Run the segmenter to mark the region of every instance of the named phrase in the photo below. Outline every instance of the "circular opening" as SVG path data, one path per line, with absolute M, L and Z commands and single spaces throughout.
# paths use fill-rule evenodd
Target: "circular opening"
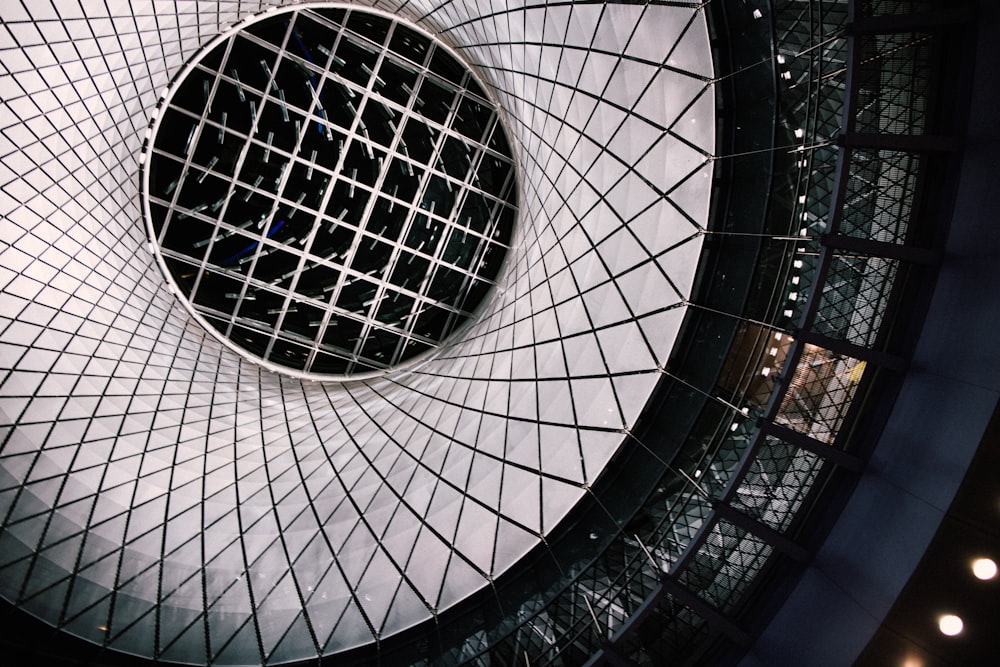
M 346 378 L 384 372 L 438 347 L 474 313 L 498 276 L 512 235 L 517 203 L 515 168 L 499 112 L 471 71 L 444 45 L 413 26 L 381 14 L 340 7 L 300 7 L 257 15 L 214 40 L 193 58 L 163 96 L 144 154 L 143 192 L 147 226 L 162 268 L 196 319 L 232 347 L 269 368 L 299 375 Z

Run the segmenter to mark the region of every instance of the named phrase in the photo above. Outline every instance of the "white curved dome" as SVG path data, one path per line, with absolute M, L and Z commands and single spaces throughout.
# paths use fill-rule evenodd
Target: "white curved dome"
M 482 2 L 406 3 L 399 13 L 457 49 L 483 78 L 504 110 L 520 175 L 520 218 L 500 285 L 478 320 L 455 342 L 412 370 L 346 384 L 303 381 L 268 372 L 230 351 L 195 323 L 167 287 L 147 246 L 138 197 L 139 157 L 152 105 L 192 52 L 227 26 L 267 7 L 228 3 L 131 3 L 110 14 L 93 4 L 54 3 L 62 13 L 10 4 L 1 11 L 17 48 L 4 48 L 2 155 L 0 278 L 0 428 L 5 433 L 0 458 L 0 594 L 55 626 L 114 649 L 171 661 L 240 664 L 304 659 L 367 644 L 428 619 L 491 583 L 544 537 L 588 491 L 639 415 L 658 380 L 686 308 L 709 206 L 715 119 L 711 53 L 704 15 L 698 7 L 567 5 L 494 14 Z

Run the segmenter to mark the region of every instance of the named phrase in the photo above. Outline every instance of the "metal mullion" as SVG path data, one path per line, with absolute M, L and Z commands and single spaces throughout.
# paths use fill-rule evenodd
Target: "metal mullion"
M 413 91 L 402 114 L 404 121 L 399 124 L 393 144 L 398 147 L 402 138 L 402 128 L 412 120 L 422 123 L 426 129 L 429 125 L 428 120 L 417 114 L 414 109 L 414 104 L 417 97 L 416 93 L 422 85 L 427 69 L 424 65 L 418 70 L 414 70 L 417 76 Z M 422 302 L 419 290 L 413 291 L 393 286 L 398 291 L 414 298 L 414 306 L 409 315 L 400 320 L 400 324 L 405 320 L 411 320 L 405 325 L 398 328 L 402 331 L 400 338 L 401 342 L 390 360 L 390 364 L 395 363 L 401 351 L 412 336 L 412 327 L 417 318 L 413 316 L 418 305 Z M 400 233 L 399 241 L 393 244 L 394 250 L 387 269 L 390 275 L 401 253 L 419 207 L 414 205 L 412 201 L 399 204 L 407 207 L 407 215 Z M 423 193 L 431 170 L 424 164 L 418 191 Z M 400 154 L 399 159 L 405 159 L 408 163 L 419 166 L 419 162 L 411 158 L 407 152 L 405 158 Z M 433 49 L 429 48 L 424 57 L 425 63 L 429 62 Z M 438 142 L 443 141 L 444 133 L 439 131 Z M 407 246 L 407 251 L 416 256 L 417 252 Z M 387 37 L 387 42 L 391 37 L 391 32 Z M 365 328 L 361 334 L 364 336 Z M 370 329 L 370 324 L 365 326 Z
M 382 272 L 383 277 L 378 282 L 373 299 L 371 314 L 366 314 L 354 357 L 363 358 L 361 351 L 373 326 L 379 326 L 375 318 L 374 314 L 382 300 L 386 299 L 386 291 L 389 284 L 388 277 L 395 267 L 401 252 L 403 241 L 390 242 L 392 250 L 388 261 Z M 388 148 L 386 158 L 373 186 L 373 195 L 367 203 L 362 217 L 365 226 L 362 231 L 368 231 L 368 225 L 380 194 L 382 194 L 386 175 L 390 171 L 393 158 L 398 156 L 396 149 L 401 140 L 402 131 L 398 126 Z M 385 100 L 375 89 L 377 77 L 389 49 L 388 45 L 393 36 L 397 23 L 393 21 L 390 25 L 382 49 L 378 54 L 377 59 L 363 97 L 364 107 L 367 108 L 369 98 L 378 102 L 384 104 Z M 349 249 L 350 259 L 353 260 L 354 255 L 351 251 L 358 247 L 360 242 Z M 367 137 L 368 144 L 378 145 Z M 360 108 L 356 120 L 361 121 Z M 395 353 L 390 357 L 389 364 L 393 362 Z M 412 220 L 412 208 L 407 218 Z M 377 239 L 385 240 L 379 235 L 375 235 Z M 401 335 L 399 339 L 404 340 L 405 335 Z M 324 329 L 328 320 L 324 320 Z M 355 238 L 362 238 L 362 234 Z M 405 235 L 400 237 L 405 240 Z
M 181 172 L 178 178 L 169 202 L 167 205 L 167 213 L 161 230 L 159 236 L 156 240 L 157 246 L 162 248 L 163 244 L 168 228 L 172 221 L 177 205 L 176 203 L 184 180 L 185 180 L 190 169 L 191 163 L 190 150 L 188 155 L 183 156 Z M 168 105 L 163 114 L 167 114 L 172 107 Z M 176 155 L 171 155 L 172 158 L 181 157 Z
M 472 180 L 476 177 L 476 167 L 485 159 L 484 144 L 475 140 L 474 145 L 479 148 L 477 159 L 470 159 L 465 175 L 465 179 L 459 184 L 462 188 L 461 197 L 457 198 L 453 211 L 445 221 L 445 230 L 448 231 L 447 239 L 443 238 L 434 259 L 437 263 L 433 270 L 436 276 L 438 269 L 446 264 L 439 258 L 447 248 L 446 240 L 450 242 L 452 230 L 458 229 L 464 234 L 472 233 L 481 239 L 478 243 L 480 247 L 484 247 L 485 241 L 470 229 L 461 227 L 457 222 L 460 209 L 467 199 Z M 459 297 L 456 301 L 455 308 L 459 315 L 472 316 L 469 312 L 461 307 L 478 274 L 473 268 L 475 264 L 475 256 L 469 268 L 459 267 L 449 264 L 448 268 L 453 271 L 457 269 L 463 273 L 464 277 L 458 291 Z M 459 93 L 453 109 L 449 114 L 450 123 L 448 129 L 453 131 L 455 136 L 468 145 L 467 138 L 453 130 L 454 118 L 462 101 L 462 97 L 468 89 L 467 84 L 462 84 L 462 89 Z M 491 136 L 499 120 L 499 116 L 493 112 L 490 124 L 483 131 L 481 138 Z M 454 323 L 455 317 L 451 316 L 444 337 L 448 336 L 455 327 Z M 463 77 L 463 81 L 468 81 L 472 74 L 466 72 Z M 444 178 L 449 178 L 448 174 L 444 174 Z M 496 216 L 490 216 L 495 222 Z
M 234 174 L 233 181 L 230 186 L 230 193 L 219 213 L 219 220 L 223 217 L 228 207 L 229 202 L 235 190 L 239 175 L 256 132 L 260 114 L 254 113 L 254 119 L 234 165 Z M 248 279 L 252 272 L 252 268 L 256 263 L 256 255 L 250 266 L 248 267 L 246 276 L 241 276 L 243 280 L 243 286 L 241 290 L 241 297 L 229 318 L 229 322 L 224 333 L 225 338 L 231 338 L 233 320 L 246 289 Z M 228 41 L 226 57 L 228 57 L 232 44 L 236 37 L 235 35 Z M 262 110 L 267 100 L 267 96 L 265 92 L 261 98 L 260 103 Z M 203 258 L 209 257 L 214 243 L 213 239 Z M 201 276 L 204 271 L 204 263 L 196 278 L 199 283 Z M 193 306 L 194 288 L 189 299 Z M 247 189 L 258 190 L 251 186 Z M 257 252 L 259 253 L 260 245 L 258 245 Z M 223 62 L 227 62 L 224 57 Z
M 322 25 L 326 26 L 336 34 L 328 56 L 320 73 L 320 89 L 325 80 L 338 75 L 329 68 L 342 38 L 343 26 L 339 26 L 312 12 L 305 11 L 296 12 L 296 18 L 300 15 L 305 15 L 311 20 L 316 20 Z M 351 144 L 351 134 L 348 133 L 344 147 L 330 175 L 330 182 L 318 205 L 318 220 L 322 218 L 333 192 L 335 183 L 343 167 L 344 161 Z M 326 312 L 316 340 L 321 339 L 329 321 L 329 314 L 335 295 L 339 293 L 344 277 L 346 267 L 340 266 L 341 277 L 328 300 L 321 303 Z M 314 112 L 320 104 L 319 90 L 314 89 L 307 116 L 321 120 L 327 127 L 327 131 L 332 133 L 329 128 L 332 122 L 329 118 L 323 118 Z M 317 342 L 307 358 L 304 370 L 308 372 L 315 355 Z M 310 250 L 318 227 L 315 222 L 307 244 Z M 311 160 L 305 162 L 315 168 L 320 168 L 323 173 L 327 173 L 326 169 Z M 324 264 L 333 264 L 329 259 L 311 255 Z M 298 144 L 301 146 L 301 136 Z M 304 253 L 309 254 L 304 247 Z
M 441 258 L 446 248 L 445 238 L 441 241 L 432 258 L 434 263 L 433 272 L 425 277 L 420 289 L 424 297 L 431 300 L 426 291 L 432 280 L 432 276 L 436 276 L 441 267 L 452 270 L 453 265 L 445 264 Z M 456 325 L 457 315 L 468 314 L 458 306 L 450 307 L 434 300 L 434 304 L 452 312 L 446 323 L 443 338 L 446 338 Z M 460 90 L 456 90 L 456 96 L 445 122 L 446 129 L 453 131 L 454 120 L 461 101 L 461 94 L 466 88 L 462 86 Z M 432 155 L 432 162 L 442 163 L 441 150 L 450 133 L 444 131 L 439 138 Z M 471 280 L 465 269 L 458 269 L 467 275 L 459 289 L 459 294 L 463 295 L 463 287 L 467 285 L 471 287 Z M 447 178 L 447 173 L 438 172 L 431 167 L 432 173 L 438 173 Z M 449 223 L 448 219 L 444 218 L 447 230 Z M 425 177 L 429 182 L 429 174 L 425 172 Z M 440 348 L 440 340 L 434 346 Z M 429 57 L 431 51 L 436 51 L 436 44 L 434 49 L 429 50 Z M 464 140 L 464 136 L 454 133 L 458 136 L 462 136 L 460 140 Z M 458 202 L 453 206 L 457 210 Z M 421 190 L 426 189 L 426 182 Z
M 164 257 L 182 261 L 186 264 L 190 264 L 193 270 L 197 270 L 196 268 L 198 265 L 192 257 L 177 251 L 165 248 L 160 248 L 160 252 Z
M 379 44 L 367 36 L 354 30 L 347 25 L 348 21 L 346 20 L 341 28 L 341 32 L 345 33 L 345 37 L 359 47 L 377 55 L 381 52 L 388 48 L 386 44 Z M 387 41 L 395 24 L 394 18 L 390 22 L 390 30 L 386 37 Z M 360 13 L 365 13 L 363 7 Z
M 288 294 L 285 298 L 284 304 L 275 328 L 280 334 L 280 328 L 291 300 L 302 301 L 295 297 L 299 279 L 303 271 L 306 260 L 309 255 L 307 248 L 311 247 L 320 226 L 314 217 L 312 227 L 306 239 L 296 272 L 292 278 L 292 282 L 288 289 Z M 308 372 L 316 348 L 317 342 L 322 336 L 329 318 L 329 311 L 326 309 L 323 320 L 314 337 L 311 351 L 306 360 L 303 370 Z
M 343 150 L 338 159 L 334 174 L 334 180 L 343 176 L 343 165 L 353 143 L 362 141 L 358 134 L 357 129 L 361 120 L 361 114 L 365 107 L 373 85 L 374 75 L 369 82 L 355 108 L 355 115 L 347 132 Z M 363 235 L 364 228 L 360 224 L 351 245 L 346 252 L 341 263 L 343 270 L 337 284 L 331 293 L 327 302 L 327 309 L 320 327 L 323 333 L 328 327 L 332 312 L 345 284 L 345 279 L 349 275 L 348 268 Z M 342 39 L 346 39 L 347 26 L 343 26 L 338 33 L 329 61 L 331 61 Z M 350 85 L 346 82 L 341 83 L 342 77 L 327 67 L 323 75 L 324 79 L 331 78 L 341 85 Z M 366 222 L 377 196 L 372 196 L 366 206 L 362 219 L 362 225 Z M 324 210 L 334 189 L 332 181 L 321 203 L 322 210 Z M 318 349 L 318 343 L 314 346 L 306 360 L 307 366 L 313 362 Z M 352 352 L 352 357 L 356 358 L 358 355 Z
M 489 242 L 510 249 L 510 243 L 501 243 L 493 240 L 493 235 L 499 222 L 501 211 L 507 208 L 511 208 L 516 216 L 519 206 L 515 206 L 504 200 L 493 198 L 494 203 L 491 210 L 490 219 L 493 224 L 489 230 L 490 234 L 478 234 Z M 514 178 L 513 170 L 508 176 L 508 180 L 504 184 L 505 188 Z
M 240 30 L 233 38 L 241 37 L 276 54 L 279 58 L 286 49 L 288 33 L 286 34 L 280 47 L 252 33 L 245 30 Z M 269 82 L 273 79 L 273 71 L 272 76 Z M 290 21 L 290 25 L 294 22 Z
M 454 308 L 455 313 L 466 318 L 471 317 L 472 312 L 463 307 L 465 298 L 468 294 L 474 284 L 476 278 L 475 274 L 470 273 L 466 273 L 458 292 L 459 296 L 457 300 L 457 304 Z
M 467 200 L 470 190 L 476 189 L 481 192 L 481 190 L 473 187 L 472 182 L 476 177 L 477 167 L 481 163 L 484 158 L 484 144 L 477 142 L 475 145 L 477 149 L 475 156 L 469 158 L 469 164 L 463 184 L 463 190 L 461 200 L 456 204 L 455 213 L 455 220 L 457 221 L 459 217 L 459 210 Z M 499 123 L 499 115 L 493 112 L 491 122 L 483 134 L 484 137 L 492 135 Z M 472 232 L 471 228 L 465 228 Z
M 516 169 L 514 163 L 508 160 L 501 160 L 511 166 L 511 168 L 506 179 L 499 189 L 498 193 L 489 192 L 480 186 L 474 183 L 479 181 L 476 172 L 484 159 L 500 157 L 495 154 L 488 154 L 484 151 L 480 151 L 470 168 L 472 180 L 469 181 L 467 185 L 468 189 L 495 202 L 507 203 L 507 199 L 503 197 L 503 193 L 513 174 Z
M 342 264 L 343 269 L 342 274 L 337 286 L 331 292 L 329 306 L 334 307 L 346 283 L 345 278 L 350 275 L 353 276 L 352 282 L 368 276 L 348 267 L 352 264 L 358 248 L 366 237 L 364 228 L 359 226 L 351 243 L 351 245 L 345 253 Z M 365 208 L 366 212 L 369 211 L 373 201 L 377 199 L 374 192 Z M 359 340 L 355 347 L 363 340 L 364 325 Z M 366 222 L 368 218 L 363 218 L 362 225 Z M 352 356 L 357 357 L 357 353 L 352 352 Z M 357 121 L 360 116 L 356 116 L 354 121 Z
M 194 146 L 189 146 L 184 165 L 176 187 L 169 210 L 171 215 L 176 208 L 176 202 L 183 185 L 182 181 L 186 178 L 189 172 L 197 142 L 200 141 L 211 106 L 218 88 L 220 75 L 218 69 L 214 73 L 213 83 L 209 95 L 209 99 L 203 112 L 199 117 L 197 130 L 191 140 Z M 201 279 L 207 264 L 207 260 L 211 253 L 218 233 L 220 221 L 223 216 L 231 194 L 231 191 L 225 198 L 222 206 L 215 216 L 214 221 L 214 229 L 210 237 L 210 241 L 201 258 L 194 282 L 187 297 L 193 307 Z M 233 38 L 226 40 L 224 59 L 228 56 L 232 46 Z M 160 241 L 160 247 L 170 222 L 165 220 Z M 205 68 L 195 67 L 207 72 Z M 181 82 L 177 81 L 178 87 Z
M 282 202 L 282 196 L 292 173 L 295 159 L 301 146 L 301 142 L 307 127 L 300 127 L 293 150 L 289 154 L 289 160 L 279 176 L 279 182 L 275 189 L 275 201 L 269 222 L 262 231 L 261 240 L 256 249 L 255 257 L 247 274 L 249 279 L 264 246 L 267 233 L 273 223 L 273 216 Z M 305 261 L 307 251 L 304 245 L 301 253 L 287 245 L 285 247 L 300 255 L 297 268 L 292 277 L 292 281 L 267 346 L 262 357 L 265 361 L 269 359 L 276 341 L 281 334 L 282 325 Z M 275 78 L 287 50 L 288 41 L 300 12 L 295 11 L 289 21 L 268 82 L 267 90 L 263 99 L 275 104 L 275 99 L 271 91 L 276 87 Z M 310 244 L 317 228 L 314 217 L 313 227 L 306 240 Z M 310 106 L 316 105 L 314 99 Z M 241 302 L 245 289 L 240 298 Z M 283 99 L 278 102 L 284 104 Z
M 221 220 L 228 205 L 228 200 L 235 191 L 236 186 L 239 181 L 239 176 L 247 154 L 256 134 L 261 114 L 255 111 L 253 123 L 246 135 L 234 132 L 238 136 L 245 137 L 245 142 L 242 148 L 234 166 L 233 179 L 231 186 L 231 191 L 219 215 Z M 241 32 L 229 39 L 226 55 L 221 62 L 227 62 L 233 41 L 238 37 L 241 36 L 273 52 L 275 46 L 269 42 L 264 41 L 249 33 Z M 260 94 L 260 110 L 262 111 L 269 100 L 268 84 L 262 92 L 253 87 L 240 82 L 238 86 L 252 92 Z M 258 194 L 263 194 L 270 199 L 271 193 L 247 183 L 243 183 L 248 189 Z M 236 79 L 228 78 L 220 69 L 217 78 L 224 78 L 229 82 L 236 84 Z M 278 51 L 274 69 L 277 70 L 277 64 L 282 54 Z M 269 84 L 273 81 L 273 71 L 272 76 L 269 80 Z M 285 153 L 279 149 L 273 149 L 280 153 Z M 287 32 L 285 38 L 287 42 Z M 275 192 L 275 197 L 279 196 Z
M 249 279 L 253 272 L 260 257 L 278 205 L 278 198 L 291 171 L 287 166 L 281 174 L 279 183 L 276 188 L 274 203 L 266 218 L 266 222 L 260 233 L 260 239 L 254 251 L 253 258 L 247 268 L 246 277 L 233 309 L 225 334 L 227 338 L 231 337 L 232 329 L 249 287 Z M 270 72 L 267 85 L 260 101 L 261 112 L 255 114 L 255 119 L 249 136 L 250 140 L 243 146 L 234 175 L 238 175 L 251 145 L 264 110 L 269 102 L 275 102 L 269 92 L 274 86 L 274 77 L 280 63 L 282 53 L 286 47 L 289 34 L 294 21 L 289 21 L 280 49 L 277 51 L 274 63 L 274 70 Z M 261 358 L 266 361 L 273 345 L 277 330 L 276 326 L 265 351 Z M 266 42 L 260 42 L 266 45 L 269 50 L 273 50 L 273 45 Z M 258 190 L 252 186 L 250 190 Z
M 425 300 L 428 304 L 441 305 L 436 299 L 432 299 L 427 293 L 427 289 L 430 285 L 432 275 L 437 272 L 437 268 L 441 262 L 435 257 L 429 256 L 431 261 L 435 263 L 431 268 L 433 269 L 432 273 L 425 275 L 423 280 L 420 284 L 416 291 L 420 300 Z M 413 328 L 416 323 L 416 317 L 412 321 L 407 324 L 406 331 L 408 337 L 413 333 Z M 424 172 L 424 179 L 430 178 L 430 171 Z M 413 212 L 421 210 L 415 206 Z M 435 346 L 439 346 L 441 342 L 436 342 Z M 421 189 L 427 186 L 425 182 Z M 434 253 L 439 254 L 440 249 Z M 411 249 L 411 252 L 417 253 Z M 411 224 L 413 218 L 411 216 Z
M 465 138 L 464 135 L 459 135 L 466 139 L 467 143 L 471 143 L 475 146 L 491 156 L 513 165 L 514 161 L 512 156 L 505 155 L 492 148 L 488 145 L 489 141 L 482 141 Z M 497 127 L 504 132 L 502 122 L 498 114 L 493 112 L 495 122 L 492 126 L 494 133 Z M 492 138 L 492 131 L 488 134 Z

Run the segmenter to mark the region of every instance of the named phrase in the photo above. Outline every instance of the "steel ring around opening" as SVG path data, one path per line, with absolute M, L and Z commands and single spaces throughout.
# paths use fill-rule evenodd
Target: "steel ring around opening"
M 222 341 L 270 369 L 315 378 L 362 377 L 384 372 L 439 347 L 474 314 L 497 279 L 512 236 L 517 204 L 516 172 L 499 112 L 471 71 L 441 42 L 399 19 L 354 9 L 321 7 L 262 14 L 228 31 L 198 51 L 162 97 L 147 149 L 148 166 L 142 183 L 148 230 L 161 267 L 193 316 Z

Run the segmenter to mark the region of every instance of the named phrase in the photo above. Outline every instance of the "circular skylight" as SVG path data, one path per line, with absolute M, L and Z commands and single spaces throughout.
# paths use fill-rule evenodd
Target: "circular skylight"
M 471 72 L 443 45 L 412 26 L 379 14 L 338 8 L 268 12 L 223 34 L 198 52 L 164 94 L 144 153 L 143 191 L 148 230 L 163 269 L 193 315 L 230 345 L 269 368 L 307 376 L 362 376 L 385 371 L 439 346 L 473 314 L 494 283 L 508 249 L 516 212 L 516 183 L 509 145 L 497 110 Z

